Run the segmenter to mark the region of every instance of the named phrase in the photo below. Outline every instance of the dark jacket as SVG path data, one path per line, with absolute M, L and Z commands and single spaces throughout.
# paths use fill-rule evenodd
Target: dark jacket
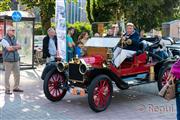
M 13 51 L 9 52 L 11 51 L 9 51 L 5 48 L 3 48 L 3 61 L 6 62 L 15 62 L 19 61 L 20 57 L 19 58 L 19 54 L 17 50 Z M 12 40 L 7 34 L 3 39 L 7 41 L 8 42 L 10 46 L 16 46 L 17 44 L 17 39 L 16 41 L 15 36 Z
M 51 57 L 50 56 L 49 51 L 48 46 L 49 48 L 49 37 L 48 34 L 45 38 L 44 36 L 43 43 L 43 58 Z M 57 37 L 56 35 L 53 39 L 55 40 L 55 45 L 57 50 Z
M 139 50 L 139 46 L 140 38 L 139 34 L 135 31 L 133 34 L 128 36 L 127 34 L 123 35 L 127 37 L 127 39 L 131 39 L 132 41 L 132 45 L 127 45 L 129 46 L 124 47 L 124 49 L 129 50 L 138 51 Z

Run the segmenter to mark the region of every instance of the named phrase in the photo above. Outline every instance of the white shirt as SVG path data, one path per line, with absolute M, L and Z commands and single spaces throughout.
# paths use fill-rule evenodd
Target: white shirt
M 48 50 L 49 48 L 49 53 L 51 56 L 55 56 L 56 54 L 56 50 L 55 41 L 51 38 L 49 39 L 49 43 Z
M 8 42 L 6 41 L 8 40 L 2 39 L 2 41 L 0 42 L 4 48 L 9 47 L 10 46 Z

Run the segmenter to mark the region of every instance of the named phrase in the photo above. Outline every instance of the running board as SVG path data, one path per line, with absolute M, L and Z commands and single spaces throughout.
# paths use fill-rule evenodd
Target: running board
M 126 82 L 129 86 L 129 87 L 141 85 L 146 84 L 157 82 L 155 80 L 151 81 L 144 81 L 136 80 L 132 80 L 127 82 Z

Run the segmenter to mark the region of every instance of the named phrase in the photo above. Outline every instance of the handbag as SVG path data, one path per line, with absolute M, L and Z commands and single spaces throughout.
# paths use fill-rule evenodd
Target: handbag
M 169 78 L 168 82 L 164 85 L 162 89 L 160 90 L 159 95 L 165 99 L 169 101 L 170 100 L 175 98 L 175 86 L 176 88 L 174 81 L 175 83 L 174 79 L 175 81 L 175 78 L 171 73 L 168 78 Z

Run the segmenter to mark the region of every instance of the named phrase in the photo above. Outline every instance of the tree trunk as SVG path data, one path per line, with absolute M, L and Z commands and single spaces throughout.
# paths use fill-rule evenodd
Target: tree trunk
M 42 32 L 44 34 L 46 34 L 49 27 L 50 29 L 51 26 L 51 18 L 48 17 L 50 16 L 48 16 L 46 11 L 42 10 L 41 10 L 40 14 L 41 18 Z
M 91 13 L 91 0 L 87 0 L 86 10 L 87 12 L 87 17 L 90 23 L 93 23 L 93 21 Z

